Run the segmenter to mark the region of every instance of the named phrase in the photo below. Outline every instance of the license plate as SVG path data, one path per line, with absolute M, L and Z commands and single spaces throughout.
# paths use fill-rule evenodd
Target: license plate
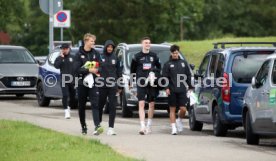
M 163 91 L 159 91 L 159 93 L 158 97 L 167 97 L 166 91 L 162 90 Z
M 12 81 L 11 84 L 11 86 L 30 86 L 30 81 Z

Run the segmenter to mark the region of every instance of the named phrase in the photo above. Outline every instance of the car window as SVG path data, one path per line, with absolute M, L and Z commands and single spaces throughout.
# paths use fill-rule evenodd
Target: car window
M 123 50 L 119 49 L 116 51 L 116 55 L 121 62 L 123 61 Z
M 35 59 L 32 56 L 27 50 L 23 49 L 1 49 L 0 52 L 0 63 L 4 64 L 5 63 L 35 63 Z
M 215 76 L 216 76 L 216 78 L 222 77 L 223 75 L 224 70 L 224 66 L 225 58 L 223 54 L 220 54 L 219 57 L 217 64 Z
M 269 64 L 270 60 L 266 60 L 268 61 L 265 61 L 258 72 L 256 76 L 256 83 L 257 81 L 259 86 L 260 86 L 264 85 L 267 79 L 269 71 Z
M 209 68 L 209 75 L 208 75 L 210 78 L 211 74 L 214 78 L 217 63 L 219 56 L 218 54 L 214 54 L 213 56 L 212 54 L 211 61 Z
M 199 74 L 204 75 L 202 76 L 207 76 L 207 70 L 209 62 L 210 56 L 211 55 L 207 55 L 203 60 L 200 66 L 199 70 Z
M 272 74 L 272 80 L 273 84 L 276 84 L 276 60 L 275 60 L 273 65 Z
M 236 82 L 241 83 L 250 83 L 252 78 L 263 63 L 268 55 L 269 54 L 260 54 L 252 53 L 254 54 L 247 53 L 249 54 L 244 54 L 243 52 L 239 52 L 234 58 L 234 60 L 232 66 L 232 72 L 233 78 Z
M 169 48 L 168 49 L 158 50 L 154 49 L 156 50 L 150 50 L 155 53 L 156 53 L 159 58 L 161 63 L 161 67 L 163 67 L 164 64 L 168 61 L 170 57 L 170 53 Z M 126 59 L 128 67 L 130 67 L 131 62 L 135 54 L 141 51 L 141 49 L 137 50 L 128 51 L 127 56 L 127 61 Z M 184 59 L 182 55 L 182 54 L 180 55 L 181 59 Z
M 49 62 L 50 64 L 54 64 L 54 63 L 56 59 L 60 54 L 60 52 L 58 51 L 54 52 L 49 56 Z

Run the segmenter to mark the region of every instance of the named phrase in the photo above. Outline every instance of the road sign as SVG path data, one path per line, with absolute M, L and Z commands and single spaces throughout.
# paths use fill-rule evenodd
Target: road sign
M 50 11 L 49 7 L 50 9 L 49 4 L 49 0 L 39 0 L 39 4 L 42 11 L 47 14 L 50 15 Z M 62 10 L 63 4 L 63 0 L 53 0 L 53 14 L 57 13 L 58 11 Z
M 70 26 L 70 10 L 65 10 L 57 12 L 54 16 L 54 27 L 61 28 L 69 28 Z

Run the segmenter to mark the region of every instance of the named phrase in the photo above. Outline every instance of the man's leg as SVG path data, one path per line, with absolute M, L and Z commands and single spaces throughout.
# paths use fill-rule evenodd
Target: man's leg
M 177 127 L 179 132 L 182 132 L 184 127 L 183 124 L 183 120 L 186 114 L 187 109 L 186 108 L 188 101 L 188 97 L 187 99 L 186 93 L 179 93 L 177 97 L 178 99 L 178 103 L 180 107 L 178 108 L 180 108 L 178 114 L 178 118 L 176 122 Z
M 144 135 L 146 131 L 144 130 L 146 130 L 145 127 L 145 109 L 144 111 L 145 105 L 145 96 L 146 92 L 145 87 L 137 87 L 137 94 L 139 95 L 137 95 L 139 103 L 138 102 L 139 110 L 139 116 L 141 128 L 139 132 L 139 134 Z
M 104 105 L 106 105 L 107 100 L 108 88 L 99 88 L 99 118 L 101 123 L 102 121 L 102 117 Z
M 147 130 L 147 133 L 151 133 L 152 129 L 151 131 L 152 120 L 154 116 L 155 105 L 156 89 L 152 87 L 148 87 L 147 92 L 148 100 L 149 104 L 148 115 Z
M 109 128 L 107 134 L 110 135 L 116 135 L 116 134 L 114 130 L 114 126 L 116 114 L 117 97 L 116 95 L 117 89 L 116 87 L 113 87 L 109 88 L 108 94 L 109 106 Z
M 62 101 L 64 112 L 65 115 L 63 116 L 67 119 L 70 119 L 70 109 L 68 107 L 68 102 L 69 90 L 69 86 L 70 85 L 66 84 L 65 85 L 61 87 L 62 91 L 62 96 L 63 94 Z
M 78 87 L 78 91 L 79 107 L 79 117 L 82 129 L 82 133 L 85 134 L 87 134 L 87 127 L 85 119 L 85 111 L 86 103 L 88 95 L 88 88 L 82 85 L 79 85 Z
M 99 105 L 98 107 L 99 99 L 99 95 L 98 88 L 94 86 L 91 88 L 89 88 L 89 97 L 91 105 L 93 120 L 95 126 L 95 130 L 93 134 L 96 135 L 98 135 L 102 133 L 103 132 L 103 128 L 100 126 Z
M 171 134 L 173 135 L 177 135 L 176 120 L 176 108 L 177 102 L 176 98 L 177 100 L 175 93 L 171 92 L 169 96 L 168 97 L 168 103 L 170 107 L 170 121 L 172 130 Z
M 69 84 L 69 95 L 70 99 L 69 97 L 70 102 L 69 100 L 69 106 L 72 108 L 77 108 L 78 105 L 77 104 L 78 99 L 77 101 L 76 97 L 76 92 L 75 85 L 73 84 Z

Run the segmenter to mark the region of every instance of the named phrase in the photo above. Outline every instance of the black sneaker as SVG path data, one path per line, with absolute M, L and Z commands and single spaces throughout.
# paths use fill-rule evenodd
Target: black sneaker
M 85 135 L 87 134 L 87 126 L 85 125 L 86 126 L 82 126 L 82 134 Z

